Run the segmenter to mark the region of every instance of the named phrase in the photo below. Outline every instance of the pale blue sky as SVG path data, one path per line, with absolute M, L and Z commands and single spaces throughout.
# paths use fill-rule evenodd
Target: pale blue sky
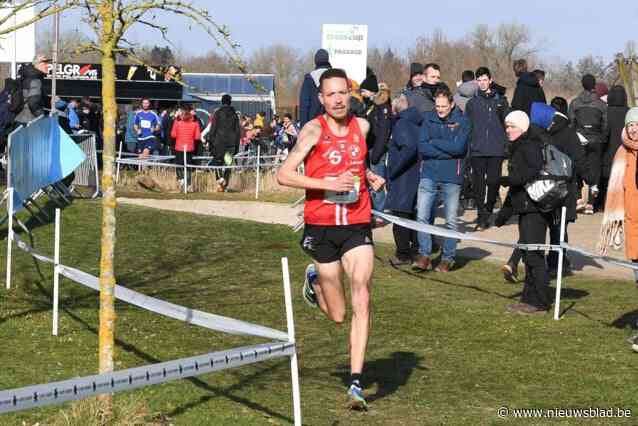
M 430 34 L 434 28 L 442 28 L 449 38 L 457 38 L 466 34 L 478 24 L 486 24 L 493 27 L 503 22 L 515 22 L 528 25 L 533 34 L 535 44 L 542 48 L 541 54 L 545 57 L 557 56 L 565 60 L 575 60 L 590 53 L 611 60 L 614 54 L 622 50 L 629 39 L 638 40 L 638 3 L 633 0 L 527 1 L 500 0 L 492 1 L 425 1 L 395 0 L 389 1 L 327 0 L 308 1 L 304 0 L 249 0 L 229 1 L 195 0 L 196 5 L 208 7 L 212 15 L 230 28 L 234 37 L 248 54 L 257 48 L 281 41 L 303 50 L 320 47 L 321 27 L 322 23 L 340 23 L 367 24 L 369 28 L 369 45 L 380 47 L 390 46 L 405 50 L 418 36 Z M 205 34 L 196 30 L 189 30 L 180 18 L 170 17 L 167 22 L 171 28 L 171 37 L 180 48 L 190 53 L 208 50 L 213 46 Z M 152 36 L 148 29 L 137 27 L 131 35 L 138 41 L 162 44 L 159 36 Z M 78 21 L 70 15 L 63 19 L 63 27 L 70 28 Z

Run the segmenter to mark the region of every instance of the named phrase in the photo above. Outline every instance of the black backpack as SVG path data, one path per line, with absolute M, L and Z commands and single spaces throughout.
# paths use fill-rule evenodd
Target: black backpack
M 600 143 L 602 140 L 602 134 L 603 112 L 599 109 L 592 106 L 582 106 L 575 110 L 575 126 L 578 133 L 582 136 L 581 141 L 582 145 L 587 145 L 589 143 Z
M 562 205 L 569 192 L 569 186 L 568 181 L 572 178 L 573 166 L 571 158 L 556 147 L 548 143 L 545 143 L 542 151 L 544 164 L 538 179 L 530 183 L 525 185 L 526 190 L 531 199 L 535 202 L 538 209 L 543 212 L 550 212 Z

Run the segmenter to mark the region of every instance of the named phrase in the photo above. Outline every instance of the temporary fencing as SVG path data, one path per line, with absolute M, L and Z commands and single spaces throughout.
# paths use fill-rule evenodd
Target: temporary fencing
M 116 160 L 116 182 L 119 182 L 120 172 L 121 165 L 137 166 L 139 171 L 147 167 L 151 168 L 155 167 L 179 169 L 183 169 L 184 177 L 187 179 L 189 169 L 197 171 L 211 171 L 209 172 L 232 170 L 238 171 L 249 170 L 255 170 L 256 174 L 255 199 L 259 199 L 260 184 L 263 171 L 275 168 L 280 166 L 286 155 L 282 154 L 276 155 L 261 155 L 261 146 L 257 145 L 257 154 L 252 156 L 245 152 L 236 154 L 233 158 L 233 164 L 227 165 L 209 165 L 187 164 L 184 159 L 184 163 L 178 164 L 174 162 L 176 157 L 173 155 L 150 155 L 146 157 L 140 157 L 135 154 L 126 153 L 122 151 L 123 146 L 120 142 L 118 157 Z M 210 164 L 215 157 L 209 156 L 194 156 L 192 160 L 208 160 Z M 182 189 L 186 194 L 188 191 L 188 185 L 184 184 Z
M 72 183 L 75 186 L 82 186 L 96 188 L 90 198 L 95 198 L 100 194 L 99 179 L 99 175 L 96 144 L 96 134 L 92 132 L 87 133 L 71 135 L 71 138 L 84 153 L 85 159 L 75 171 L 75 177 Z
M 579 248 L 573 247 L 565 242 L 566 207 L 563 207 L 561 211 L 561 224 L 560 241 L 558 245 L 546 244 L 529 244 L 513 243 L 494 240 L 479 237 L 470 233 L 465 233 L 454 231 L 436 226 L 398 217 L 373 210 L 372 214 L 386 221 L 418 232 L 422 232 L 446 238 L 451 238 L 459 240 L 473 241 L 507 247 L 516 248 L 527 251 L 544 251 L 549 250 L 558 252 L 559 257 L 556 284 L 556 291 L 554 309 L 554 320 L 560 320 L 560 298 L 562 287 L 562 283 L 563 273 L 562 268 L 564 253 L 566 250 L 575 252 L 585 256 L 619 266 L 631 269 L 635 271 L 638 270 L 638 264 L 608 257 L 596 255 Z
M 288 330 L 284 332 L 260 325 L 184 307 L 142 294 L 115 284 L 114 294 L 115 298 L 155 313 L 190 324 L 230 334 L 252 336 L 276 340 L 276 342 L 232 349 L 223 351 L 115 372 L 20 388 L 0 391 L 0 413 L 21 410 L 85 398 L 97 394 L 117 392 L 189 377 L 263 361 L 277 357 L 290 357 L 295 425 L 301 425 L 301 412 L 298 371 L 289 272 L 287 258 L 282 258 L 282 269 L 287 326 Z M 54 259 L 40 253 L 14 233 L 10 232 L 9 239 L 16 242 L 17 247 L 30 254 L 34 259 L 54 265 L 53 334 L 58 335 L 58 325 L 59 275 L 99 292 L 99 277 L 60 263 L 60 210 L 56 208 Z M 12 268 L 8 262 L 7 269 Z

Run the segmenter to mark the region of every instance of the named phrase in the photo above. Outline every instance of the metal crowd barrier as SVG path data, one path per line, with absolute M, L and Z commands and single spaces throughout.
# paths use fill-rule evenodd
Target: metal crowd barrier
M 86 155 L 86 159 L 75 171 L 75 178 L 72 183 L 73 187 L 78 186 L 85 186 L 95 188 L 95 190 L 90 198 L 95 198 L 100 194 L 99 179 L 99 175 L 96 144 L 96 134 L 92 132 L 88 133 L 70 135 L 71 137 Z M 75 192 L 79 192 L 74 188 Z

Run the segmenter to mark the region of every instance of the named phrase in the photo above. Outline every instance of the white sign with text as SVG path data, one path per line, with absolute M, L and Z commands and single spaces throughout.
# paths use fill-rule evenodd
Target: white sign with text
M 368 25 L 339 24 L 323 24 L 322 31 L 322 48 L 328 51 L 331 65 L 335 68 L 341 68 L 345 70 L 349 78 L 360 83 L 366 78 Z

